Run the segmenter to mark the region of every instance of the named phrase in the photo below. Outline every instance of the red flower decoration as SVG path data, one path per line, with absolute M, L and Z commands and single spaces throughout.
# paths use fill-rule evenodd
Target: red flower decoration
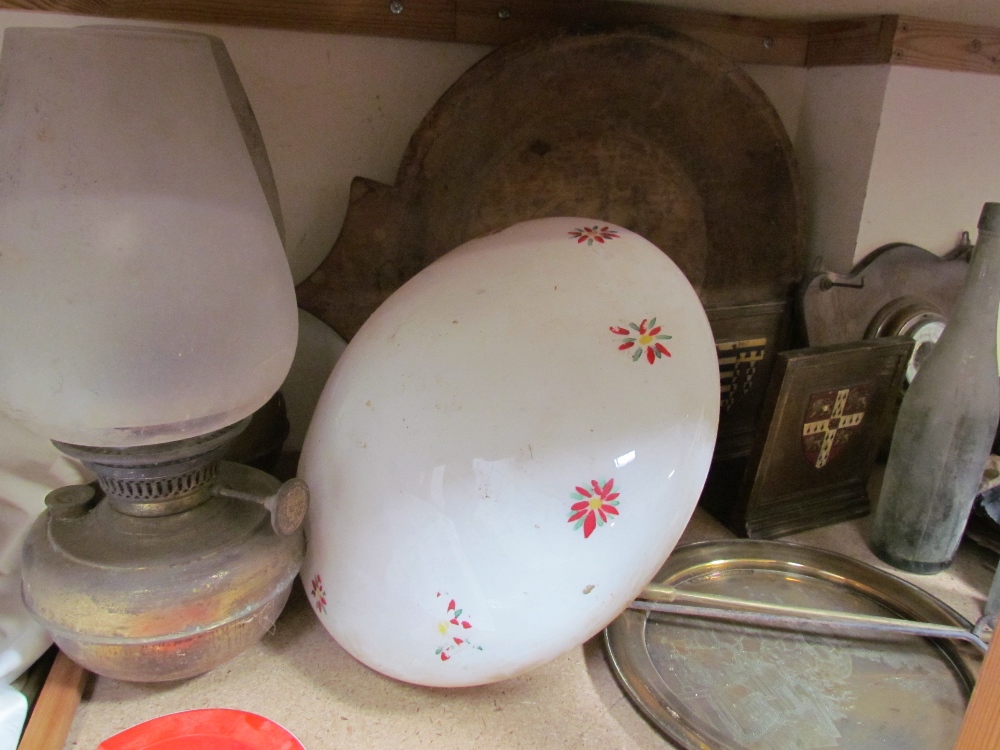
M 570 524 L 575 522 L 574 530 L 583 527 L 584 539 L 588 538 L 598 526 L 602 526 L 607 522 L 610 515 L 619 516 L 617 499 L 620 493 L 612 491 L 614 487 L 614 479 L 610 479 L 602 485 L 596 480 L 591 480 L 591 489 L 578 486 L 571 497 L 579 501 L 571 505 L 571 511 L 567 520 Z
M 452 634 L 451 627 L 455 626 L 467 631 L 474 626 L 466 619 L 462 619 L 463 610 L 457 607 L 455 599 L 451 599 L 446 610 L 446 620 L 439 622 L 437 628 L 442 637 L 450 638 L 450 642 L 446 641 L 436 649 L 435 654 L 439 656 L 441 661 L 446 661 L 451 658 L 451 653 L 460 647 L 474 650 L 483 651 L 482 647 L 470 643 L 467 638 L 462 638 Z M 442 596 L 439 591 L 437 597 Z
M 600 227 L 598 224 L 597 226 L 577 228 L 567 233 L 572 237 L 576 238 L 578 244 L 585 242 L 590 246 L 595 242 L 603 244 L 607 241 L 619 238 L 618 231 L 607 226 Z
M 643 320 L 640 324 L 629 323 L 627 328 L 619 326 L 611 326 L 609 331 L 623 338 L 618 348 L 623 351 L 633 349 L 631 357 L 634 362 L 642 356 L 644 349 L 647 361 L 651 364 L 663 356 L 673 356 L 661 341 L 669 340 L 673 337 L 662 333 L 662 327 L 656 325 L 656 317 L 649 320 Z
M 318 573 L 311 581 L 311 588 L 310 595 L 315 601 L 315 605 L 317 610 L 325 614 L 327 602 L 324 589 L 322 583 L 321 577 Z

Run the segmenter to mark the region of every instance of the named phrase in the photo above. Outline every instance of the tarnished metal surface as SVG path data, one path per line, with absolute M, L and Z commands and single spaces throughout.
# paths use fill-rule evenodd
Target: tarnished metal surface
M 872 635 L 864 639 L 757 627 L 744 623 L 712 622 L 683 615 L 628 611 L 609 627 L 605 635 L 613 667 L 625 690 L 664 733 L 686 750 L 816 750 L 823 748 L 951 749 L 958 732 L 979 661 L 968 646 L 898 634 Z M 743 540 L 695 544 L 676 550 L 655 580 L 685 592 L 727 596 L 795 607 L 806 607 L 882 617 L 899 617 L 969 629 L 970 624 L 933 597 L 897 578 L 846 557 L 804 546 L 777 542 Z
M 65 652 L 84 667 L 100 674 L 132 681 L 176 680 L 203 673 L 245 650 L 271 627 L 284 605 L 303 558 L 304 536 L 301 525 L 308 503 L 308 490 L 300 479 L 284 483 L 258 469 L 217 459 L 225 444 L 210 445 L 206 456 L 199 441 L 185 441 L 184 445 L 167 444 L 117 453 L 79 448 L 101 476 L 100 491 L 95 485 L 59 488 L 46 497 L 47 509 L 30 528 L 23 548 L 22 593 L 27 608 Z

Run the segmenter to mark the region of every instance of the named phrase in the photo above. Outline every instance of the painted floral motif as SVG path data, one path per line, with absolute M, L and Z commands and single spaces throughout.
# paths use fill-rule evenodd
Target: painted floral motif
M 321 578 L 318 573 L 311 581 L 311 588 L 310 595 L 314 601 L 314 605 L 319 612 L 326 614 L 326 609 L 327 601 Z
M 574 524 L 574 531 L 582 527 L 585 540 L 590 537 L 596 528 L 608 522 L 608 516 L 620 516 L 618 508 L 619 503 L 617 499 L 620 493 L 614 491 L 614 479 L 612 478 L 601 484 L 596 480 L 592 480 L 590 489 L 577 486 L 571 496 L 577 502 L 573 504 L 567 521 Z
M 618 230 L 605 226 L 595 225 L 591 227 L 576 228 L 568 233 L 571 237 L 576 238 L 578 245 L 586 242 L 588 246 L 592 245 L 596 242 L 602 245 L 607 241 L 619 238 Z
M 639 324 L 629 323 L 627 328 L 619 326 L 611 326 L 609 331 L 623 338 L 622 339 L 618 350 L 633 350 L 631 354 L 632 361 L 638 361 L 645 350 L 645 357 L 650 365 L 663 356 L 672 357 L 671 353 L 662 342 L 670 339 L 673 337 L 662 333 L 662 327 L 657 325 L 655 317 L 648 320 L 643 320 Z
M 472 623 L 467 619 L 468 615 L 463 616 L 463 609 L 457 607 L 456 601 L 452 597 L 449 601 L 444 620 L 440 621 L 437 626 L 438 631 L 446 640 L 435 652 L 443 662 L 451 659 L 454 651 L 460 648 L 467 648 L 482 651 L 482 647 L 473 645 L 468 639 L 467 631 L 472 629 Z M 442 597 L 442 592 L 437 592 L 437 598 Z

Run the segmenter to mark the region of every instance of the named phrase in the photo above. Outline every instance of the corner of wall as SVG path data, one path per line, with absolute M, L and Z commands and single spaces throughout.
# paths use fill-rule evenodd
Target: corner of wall
M 954 248 L 964 230 L 974 236 L 979 213 L 984 202 L 1000 200 L 1000 148 L 996 145 L 1000 127 L 1000 76 L 974 72 L 938 69 L 893 65 L 884 97 L 882 121 L 875 146 L 867 197 L 858 236 L 855 261 L 888 242 L 907 242 L 941 255 Z
M 847 273 L 852 268 L 879 129 L 884 99 L 891 65 L 865 65 L 820 67 L 808 69 L 795 144 L 795 150 L 801 167 L 807 214 L 807 261 L 810 267 Z

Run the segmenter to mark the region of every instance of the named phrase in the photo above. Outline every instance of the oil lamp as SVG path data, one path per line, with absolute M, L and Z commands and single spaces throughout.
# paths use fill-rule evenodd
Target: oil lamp
M 74 29 L 9 28 L 0 55 L 0 292 L 4 313 L 0 328 L 0 408 L 94 470 L 99 481 L 52 491 L 23 548 L 22 590 L 25 604 L 67 654 L 92 671 L 128 680 L 176 680 L 206 671 L 249 646 L 272 625 L 283 605 L 304 553 L 300 526 L 309 499 L 305 484 L 296 479 L 284 484 L 259 470 L 220 460 L 227 444 L 280 386 L 293 357 L 298 323 L 293 284 L 282 246 L 279 208 L 263 141 L 234 68 L 221 41 L 210 36 L 170 31 L 91 26 Z

